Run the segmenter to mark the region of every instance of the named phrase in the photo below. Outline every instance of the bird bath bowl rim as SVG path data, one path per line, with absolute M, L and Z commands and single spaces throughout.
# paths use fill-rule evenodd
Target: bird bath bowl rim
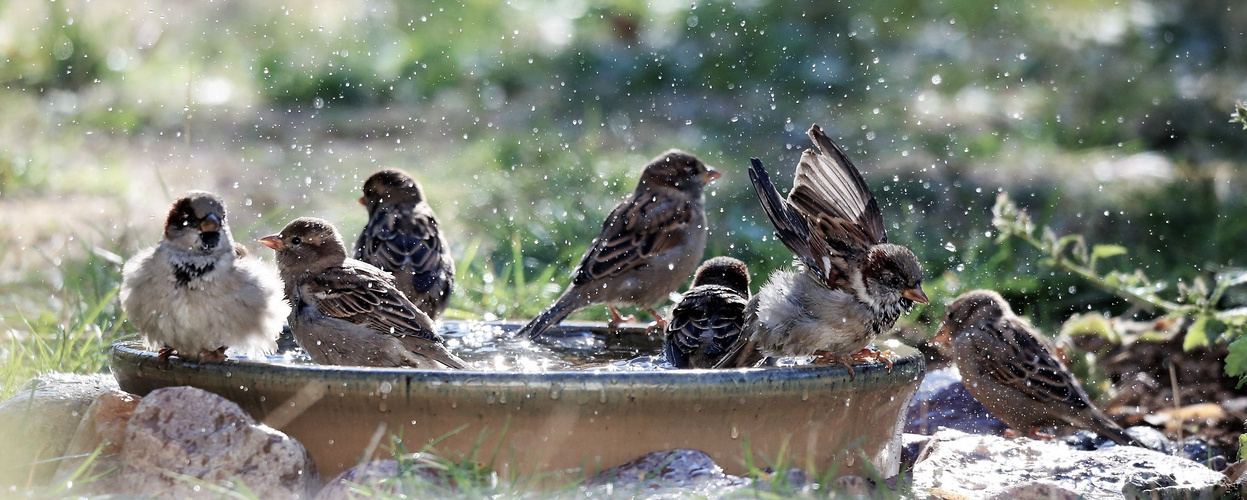
M 512 448 L 510 460 L 526 467 L 511 471 L 540 473 L 557 470 L 612 467 L 661 449 L 692 448 L 707 452 L 730 473 L 741 473 L 742 434 L 749 438 L 753 453 L 775 453 L 789 441 L 815 447 L 806 452 L 819 467 L 835 463 L 848 473 L 870 470 L 854 457 L 865 456 L 881 474 L 896 473 L 904 412 L 926 369 L 921 354 L 909 346 L 889 347 L 898 354 L 890 374 L 883 363 L 857 365 L 852 380 L 843 365 L 811 365 L 739 369 L 619 370 L 610 367 L 536 372 L 355 367 L 291 364 L 236 359 L 200 363 L 175 357 L 162 361 L 135 342 L 117 342 L 109 350 L 109 364 L 122 390 L 142 395 L 162 387 L 188 385 L 204 389 L 236 402 L 255 418 L 302 441 L 322 472 L 333 474 L 356 464 L 380 421 L 397 434 L 401 426 L 404 439 L 442 436 L 446 430 L 468 425 L 471 436 L 454 436 L 439 443 L 452 450 L 493 449 L 493 443 L 480 444 L 477 431 L 508 429 L 509 436 L 492 436 Z M 560 331 L 609 331 L 616 335 L 644 335 L 641 325 L 609 329 L 599 323 L 563 322 Z M 316 398 L 299 402 L 308 387 L 317 389 Z M 506 328 L 518 326 L 513 322 L 481 322 Z M 326 437 L 326 429 L 351 434 Z

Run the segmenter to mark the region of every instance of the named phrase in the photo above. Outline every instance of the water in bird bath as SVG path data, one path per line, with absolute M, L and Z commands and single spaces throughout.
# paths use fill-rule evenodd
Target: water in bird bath
M 606 328 L 601 324 L 581 324 L 570 322 L 549 330 L 540 340 L 534 341 L 518 338 L 513 334 L 522 326 L 518 323 L 448 320 L 440 323 L 439 332 L 445 339 L 447 347 L 477 370 L 527 373 L 572 370 L 610 371 L 664 370 L 674 368 L 661 358 L 662 339 L 658 333 L 646 334 L 643 325 L 625 325 L 615 329 Z M 279 351 L 267 357 L 268 362 L 284 364 L 313 364 L 311 360 L 289 335 L 288 330 L 279 341 Z

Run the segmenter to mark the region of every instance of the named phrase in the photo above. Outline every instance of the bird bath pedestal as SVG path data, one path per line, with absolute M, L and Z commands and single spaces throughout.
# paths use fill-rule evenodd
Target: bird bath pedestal
M 109 363 L 122 389 L 142 396 L 160 387 L 190 385 L 215 393 L 235 402 L 260 421 L 302 441 L 325 478 L 358 464 L 372 444 L 375 458 L 389 458 L 385 450 L 390 434 L 402 437 L 406 450 L 415 451 L 440 438 L 434 452 L 455 460 L 476 450 L 475 461 L 492 464 L 505 477 L 581 468 L 586 475 L 663 449 L 690 448 L 706 452 L 731 475 L 744 473 L 747 449 L 757 463 L 773 462 L 786 446 L 786 463 L 823 472 L 835 466 L 837 474 L 869 474 L 863 458 L 885 477 L 898 472 L 904 412 L 924 373 L 924 362 L 915 350 L 901 346 L 891 374 L 882 364 L 858 365 L 853 381 L 842 366 L 803 366 L 732 370 L 575 370 L 542 372 L 452 371 L 364 368 L 273 363 L 233 359 L 199 364 L 175 358 L 160 362 L 155 353 L 121 342 L 111 348 Z M 550 330 L 549 336 L 576 329 L 602 335 L 606 341 L 650 342 L 655 353 L 661 348 L 639 328 L 627 327 L 609 331 L 602 325 L 574 324 Z

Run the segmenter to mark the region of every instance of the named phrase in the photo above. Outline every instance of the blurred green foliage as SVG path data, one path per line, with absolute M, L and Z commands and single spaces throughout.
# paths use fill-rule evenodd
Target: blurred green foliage
M 129 179 L 127 165 L 85 156 L 105 142 L 155 157 L 171 148 L 216 152 L 259 172 L 258 183 L 193 187 L 239 190 L 263 215 L 316 213 L 334 219 L 349 236 L 363 220 L 353 200 L 362 175 L 381 164 L 409 169 L 424 181 L 435 209 L 455 216 L 446 224 L 460 265 L 461 286 L 453 304 L 458 316 L 527 317 L 556 295 L 610 208 L 634 186 L 638 167 L 669 146 L 691 150 L 728 174 L 711 186 L 709 255 L 729 254 L 749 261 L 758 288 L 773 269 L 790 264 L 791 254 L 776 242 L 744 174 L 750 156 L 761 157 L 786 187 L 811 123 L 821 123 L 860 166 L 882 204 L 892 239 L 911 247 L 923 262 L 934 304 L 906 319 L 923 325 L 939 320 L 941 301 L 969 288 L 995 288 L 1043 327 L 1086 309 L 1127 312 L 1131 304 L 1072 275 L 1039 265 L 1040 250 L 995 238 L 989 209 L 1001 188 L 1058 234 L 1086 234 L 1092 242 L 1122 244 L 1130 253 L 1109 263 L 1168 280 L 1192 280 L 1218 266 L 1243 266 L 1242 235 L 1247 233 L 1246 143 L 1224 112 L 1247 93 L 1247 40 L 1238 35 L 1247 15 L 1233 0 L 1000 2 L 888 0 L 866 3 L 749 1 L 676 3 L 597 0 L 346 1 L 305 6 L 268 0 L 209 3 L 62 1 L 0 4 L 0 101 L 8 116 L 0 124 L 0 194 L 14 198 L 126 190 L 94 187 L 85 169 L 123 171 L 103 183 Z M 73 316 L 67 306 L 56 313 L 62 323 Z

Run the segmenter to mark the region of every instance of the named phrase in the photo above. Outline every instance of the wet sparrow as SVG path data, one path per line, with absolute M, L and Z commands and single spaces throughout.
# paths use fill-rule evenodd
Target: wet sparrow
M 1009 305 L 998 293 L 988 290 L 975 290 L 958 297 L 947 308 L 944 323 L 936 340 L 941 343 L 951 343 L 954 358 L 962 375 L 965 387 L 995 415 L 1015 429 L 1028 433 L 1043 427 L 1069 425 L 1090 430 L 1105 436 L 1119 444 L 1141 446 L 1138 442 L 1097 408 L 1077 381 L 1026 322 L 1014 314 Z
M 223 203 L 214 193 L 192 190 L 174 202 L 167 216 L 162 241 L 155 247 L 143 250 L 125 263 L 120 298 L 129 321 L 137 326 L 149 348 L 159 349 L 162 359 L 174 354 L 184 358 L 193 357 L 203 360 L 223 360 L 227 348 L 254 356 L 275 351 L 277 337 L 290 310 L 281 295 L 282 284 L 275 269 L 253 257 L 245 257 L 245 251 L 232 240 Z
M 853 369 L 851 363 L 873 355 L 864 349 L 876 336 L 892 328 L 899 315 L 911 308 L 914 302 L 929 302 L 921 287 L 923 273 L 914 254 L 907 248 L 887 242 L 882 213 L 862 176 L 838 146 L 815 124 L 808 132 L 817 150 L 805 150 L 797 167 L 794 184 L 786 200 L 781 198 L 759 159 L 754 159 L 749 173 L 764 208 L 783 243 L 801 260 L 803 266 L 796 270 L 780 270 L 773 273 L 751 304 L 747 339 L 733 355 L 733 366 L 753 366 L 764 357 L 817 355 Z
M 679 368 L 713 368 L 736 342 L 745 323 L 746 311 L 750 296 L 748 268 L 744 262 L 730 257 L 716 257 L 703 263 L 694 276 L 692 287 L 686 292 L 673 311 L 666 326 L 665 351 L 668 361 Z
M 434 332 L 432 320 L 399 291 L 391 274 L 366 263 L 347 257 L 345 247 L 336 229 L 324 220 L 306 217 L 293 220 L 280 233 L 262 238 L 260 242 L 277 251 L 277 261 L 287 298 L 294 309 L 290 316 L 290 325 L 295 339 L 315 362 L 325 364 L 389 367 L 442 368 L 468 368 L 467 364 L 446 349 L 442 337 Z
M 422 187 L 415 179 L 402 170 L 387 170 L 377 172 L 368 178 L 363 187 L 363 195 L 358 201 L 368 209 L 369 220 L 356 241 L 354 249 L 355 258 L 394 274 L 397 286 L 417 307 L 432 319 L 437 320 L 445 309 L 453 289 L 455 268 L 435 214 L 426 201 Z
M 701 260 L 706 242 L 706 226 L 703 186 L 721 175 L 694 156 L 678 150 L 671 150 L 652 160 L 645 168 L 635 191 L 614 209 L 604 222 L 600 235 L 594 239 L 573 273 L 573 281 L 555 303 L 522 328 L 518 335 L 533 339 L 575 311 L 593 304 L 607 303 L 613 317 L 612 326 L 624 322 L 614 307 L 627 304 L 648 308 L 665 299 L 683 283 Z M 648 309 L 661 326 L 662 320 L 658 313 Z

